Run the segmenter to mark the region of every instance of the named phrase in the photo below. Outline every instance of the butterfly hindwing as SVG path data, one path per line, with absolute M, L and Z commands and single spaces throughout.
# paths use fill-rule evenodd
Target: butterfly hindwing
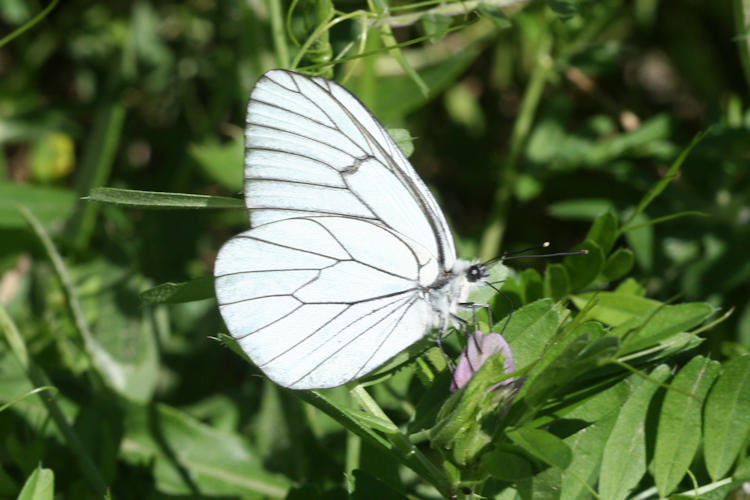
M 419 278 L 433 280 L 434 276 L 424 276 L 425 249 L 413 248 L 393 232 L 371 222 L 346 217 L 311 217 L 280 220 L 251 229 L 229 240 L 218 254 L 214 272 L 219 307 L 229 330 L 252 360 L 273 380 L 283 386 L 301 389 L 337 386 L 367 373 L 424 336 L 433 325 L 431 310 L 419 288 Z

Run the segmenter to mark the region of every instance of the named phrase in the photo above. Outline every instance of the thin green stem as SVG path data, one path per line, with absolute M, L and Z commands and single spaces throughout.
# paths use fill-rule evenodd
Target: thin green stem
M 282 11 L 281 0 L 267 0 L 267 5 L 271 27 L 271 33 L 276 59 L 277 67 L 282 68 L 289 68 L 289 52 L 285 36 L 284 21 L 284 17 Z
M 19 210 L 33 230 L 45 249 L 47 255 L 53 266 L 64 291 L 70 311 L 73 317 L 74 323 L 85 346 L 87 354 L 91 355 L 95 341 L 86 321 L 71 278 L 60 255 L 46 231 L 37 218 L 33 215 L 31 211 L 24 206 L 20 206 Z
M 119 142 L 125 117 L 125 106 L 121 100 L 105 101 L 98 109 L 94 124 L 93 130 L 87 142 L 76 187 L 79 197 L 83 198 L 94 188 L 105 185 L 109 176 Z M 78 205 L 76 212 L 69 222 L 67 232 L 73 235 L 74 248 L 81 249 L 86 247 L 93 231 L 100 206 L 82 201 Z
M 401 431 L 396 430 L 385 434 L 397 450 L 404 454 L 409 459 L 412 464 L 412 468 L 419 473 L 423 478 L 431 483 L 443 495 L 447 498 L 451 495 L 452 489 L 451 483 L 447 476 L 414 445 L 409 440 Z M 395 425 L 361 384 L 357 384 L 349 391 L 367 413 L 380 419 L 390 422 L 394 429 L 398 429 Z
M 626 221 L 622 224 L 622 228 L 628 228 L 638 215 L 644 212 L 644 211 L 656 197 L 660 195 L 676 175 L 684 161 L 692 150 L 705 136 L 709 130 L 696 134 L 691 142 L 678 156 L 672 164 L 665 175 L 645 194 L 634 211 L 630 215 Z M 621 228 L 620 233 L 623 233 Z
M 313 32 L 306 40 L 300 48 L 292 62 L 292 68 L 297 68 L 305 54 L 309 51 L 311 46 L 322 36 L 330 30 L 334 26 L 344 21 L 362 16 L 361 11 L 357 11 L 337 17 L 317 27 Z M 328 66 L 334 63 L 331 61 L 317 63 L 307 66 L 307 68 L 315 68 Z
M 362 442 L 360 437 L 353 433 L 347 433 L 346 439 L 345 473 L 350 479 L 355 469 L 359 469 L 360 462 L 361 442 Z
M 740 58 L 745 78 L 746 85 L 750 86 L 750 0 L 733 0 L 733 7 L 737 36 L 736 40 L 739 45 Z
M 53 0 L 49 5 L 38 14 L 23 25 L 1 39 L 0 40 L 0 47 L 2 47 L 28 30 L 34 26 L 51 12 L 59 2 L 59 0 Z
M 482 237 L 479 254 L 481 260 L 487 260 L 496 256 L 503 239 L 508 209 L 512 199 L 512 190 L 516 175 L 519 159 L 525 144 L 545 86 L 553 68 L 553 61 L 550 54 L 552 46 L 552 36 L 546 32 L 540 42 L 536 57 L 537 63 L 533 70 L 522 100 L 519 114 L 514 124 L 510 141 L 510 148 L 508 156 L 498 170 L 497 185 L 492 209 L 490 215 L 490 221 Z
M 389 49 L 390 55 L 400 64 L 406 73 L 415 83 L 425 97 L 429 96 L 430 89 L 421 77 L 406 59 L 400 48 Z M 379 17 L 385 17 L 389 15 L 389 7 L 386 0 L 367 0 L 371 10 L 376 13 Z M 381 34 L 381 39 L 385 47 L 398 45 L 389 24 L 385 24 L 378 27 Z

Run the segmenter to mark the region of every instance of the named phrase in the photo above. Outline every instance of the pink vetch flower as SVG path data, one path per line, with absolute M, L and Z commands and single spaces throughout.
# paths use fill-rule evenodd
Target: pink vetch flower
M 515 371 L 513 356 L 509 344 L 499 333 L 490 333 L 486 335 L 480 331 L 475 331 L 468 337 L 466 347 L 460 356 L 454 373 L 450 389 L 453 393 L 468 383 L 486 360 L 492 355 L 498 352 L 502 352 L 504 357 L 503 371 L 507 374 Z M 508 378 L 491 387 L 490 390 L 494 390 L 501 386 L 507 385 L 514 382 L 514 378 Z

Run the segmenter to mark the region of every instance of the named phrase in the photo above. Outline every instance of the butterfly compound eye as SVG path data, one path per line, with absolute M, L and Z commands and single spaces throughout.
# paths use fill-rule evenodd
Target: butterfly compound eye
M 473 282 L 478 281 L 487 277 L 487 272 L 485 268 L 479 264 L 475 264 L 470 267 L 467 271 L 467 277 L 468 281 Z

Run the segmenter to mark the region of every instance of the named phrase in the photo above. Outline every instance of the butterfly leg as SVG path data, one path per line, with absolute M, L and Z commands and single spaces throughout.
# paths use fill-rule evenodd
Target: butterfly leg
M 447 329 L 447 327 L 443 325 L 438 332 L 436 338 L 436 343 L 442 355 L 451 374 L 453 374 L 454 370 L 450 360 L 448 356 L 443 347 L 442 340 L 443 335 Z M 464 322 L 465 320 L 460 319 Z
M 470 302 L 465 303 L 458 303 L 459 306 L 472 309 L 473 320 L 473 324 L 474 330 L 478 330 L 477 311 L 479 309 L 485 309 L 487 312 L 488 319 L 490 330 L 494 324 L 491 307 L 487 304 L 482 304 Z

